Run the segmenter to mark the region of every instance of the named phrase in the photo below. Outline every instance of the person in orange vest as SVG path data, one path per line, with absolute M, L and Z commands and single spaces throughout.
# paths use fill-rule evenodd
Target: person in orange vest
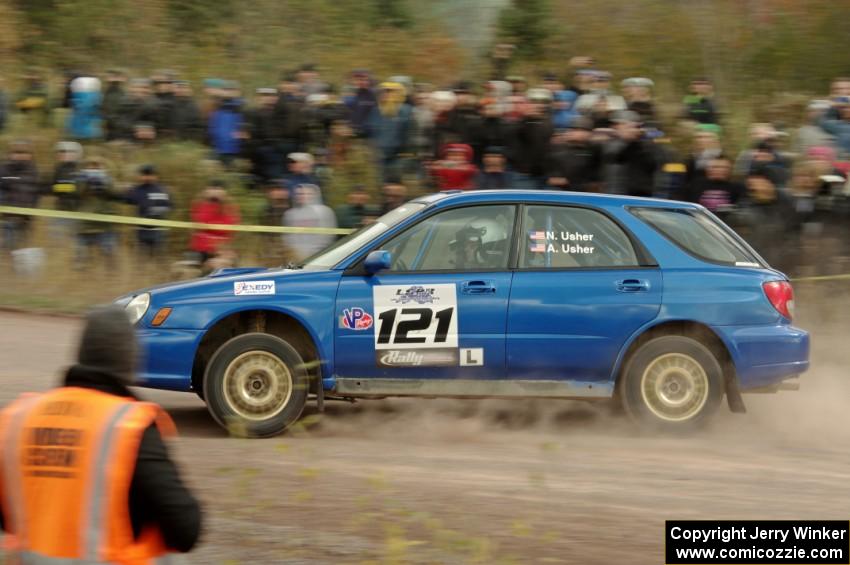
M 138 400 L 127 386 L 132 384 L 138 349 L 134 328 L 122 308 L 111 306 L 93 310 L 87 318 L 80 345 L 77 364 L 69 368 L 62 386 L 45 393 L 25 395 L 0 412 L 0 526 L 8 535 L 3 539 L 10 563 L 45 564 L 76 562 L 139 565 L 166 562 L 170 553 L 190 551 L 200 537 L 201 511 L 197 500 L 184 485 L 162 439 L 175 434 L 174 423 L 158 405 Z

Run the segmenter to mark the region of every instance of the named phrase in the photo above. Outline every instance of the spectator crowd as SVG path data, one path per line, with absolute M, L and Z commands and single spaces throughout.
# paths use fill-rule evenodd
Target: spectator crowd
M 127 190 L 116 190 L 102 162 L 85 156 L 85 148 L 98 141 L 144 146 L 170 141 L 204 144 L 226 170 L 247 162 L 246 186 L 263 193 L 267 202 L 261 221 L 269 225 L 359 228 L 404 202 L 417 191 L 504 189 L 564 190 L 658 197 L 698 202 L 727 220 L 775 266 L 792 270 L 807 258 L 806 249 L 834 243 L 836 256 L 845 253 L 850 163 L 850 78 L 835 78 L 828 93 L 808 104 L 800 127 L 786 132 L 769 123 L 751 124 L 749 145 L 735 152 L 725 136 L 726 119 L 708 78 L 692 79 L 674 115 L 661 111 L 654 98 L 654 81 L 645 77 L 613 77 L 588 57 L 573 57 L 565 71 L 543 73 L 537 81 L 506 74 L 503 60 L 495 58 L 492 79 L 481 83 L 459 81 L 446 89 L 399 75 L 380 80 L 365 69 L 352 70 L 341 87 L 326 81 L 316 66 L 307 64 L 281 75 L 277 85 L 255 89 L 250 101 L 237 82 L 213 78 L 205 80 L 199 90 L 170 71 L 159 71 L 149 78 L 130 78 L 122 71 L 110 70 L 100 79 L 92 75 L 69 76 L 60 106 L 67 108 L 66 140 L 57 144 L 52 173 L 43 175 L 36 166 L 29 140 L 14 141 L 0 167 L 0 204 L 36 208 L 47 194 L 56 209 L 111 213 L 118 201 L 132 206 L 140 218 L 167 219 L 174 209 L 171 192 L 160 181 L 155 163 L 139 168 L 137 183 Z M 221 180 L 212 178 L 200 191 L 189 212 L 193 222 L 239 224 L 240 211 Z M 333 210 L 327 206 L 327 176 L 363 153 L 381 181 L 380 198 L 369 187 L 357 186 L 334 198 L 345 203 Z M 41 77 L 30 73 L 21 92 L 14 98 L 0 91 L 0 128 L 12 110 L 45 124 L 52 105 Z M 117 249 L 111 226 L 100 222 L 56 222 L 51 229 L 74 230 L 78 261 L 84 264 L 95 249 L 110 260 Z M 192 235 L 188 246 L 202 264 L 230 261 L 232 232 L 205 229 Z M 27 246 L 31 217 L 6 213 L 3 217 L 3 245 L 7 252 Z M 333 235 L 286 235 L 280 241 L 294 259 L 303 258 L 331 242 Z M 163 228 L 143 227 L 137 230 L 137 249 L 145 257 L 161 257 L 167 233 Z M 678 152 L 669 141 L 673 132 L 687 137 L 689 149 Z

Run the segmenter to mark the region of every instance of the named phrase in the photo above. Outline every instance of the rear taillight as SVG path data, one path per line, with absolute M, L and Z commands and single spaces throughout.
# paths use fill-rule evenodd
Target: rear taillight
M 787 281 L 771 281 L 763 284 L 763 288 L 766 296 L 775 309 L 782 315 L 790 320 L 793 316 L 794 310 L 794 297 L 792 285 Z

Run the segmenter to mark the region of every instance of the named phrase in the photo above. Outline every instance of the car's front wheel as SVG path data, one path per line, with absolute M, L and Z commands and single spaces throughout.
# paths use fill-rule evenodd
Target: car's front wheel
M 693 428 L 705 422 L 717 409 L 721 403 L 724 390 L 724 382 L 722 369 L 715 355 L 706 347 L 695 340 L 684 336 L 663 336 L 651 340 L 639 347 L 629 360 L 619 383 L 621 400 L 626 411 L 633 419 L 653 427 L 675 430 Z
M 235 337 L 221 346 L 209 362 L 204 380 L 203 390 L 208 409 L 215 420 L 233 434 L 251 437 L 266 437 L 279 434 L 300 417 L 307 399 L 309 378 L 304 368 L 303 360 L 295 349 L 285 341 L 275 336 L 259 333 L 250 333 Z

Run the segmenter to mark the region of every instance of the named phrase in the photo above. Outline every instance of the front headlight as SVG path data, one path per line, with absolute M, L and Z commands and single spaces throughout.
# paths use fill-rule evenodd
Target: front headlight
M 144 293 L 134 297 L 126 306 L 125 310 L 132 324 L 136 324 L 144 316 L 148 309 L 150 304 L 150 293 Z

